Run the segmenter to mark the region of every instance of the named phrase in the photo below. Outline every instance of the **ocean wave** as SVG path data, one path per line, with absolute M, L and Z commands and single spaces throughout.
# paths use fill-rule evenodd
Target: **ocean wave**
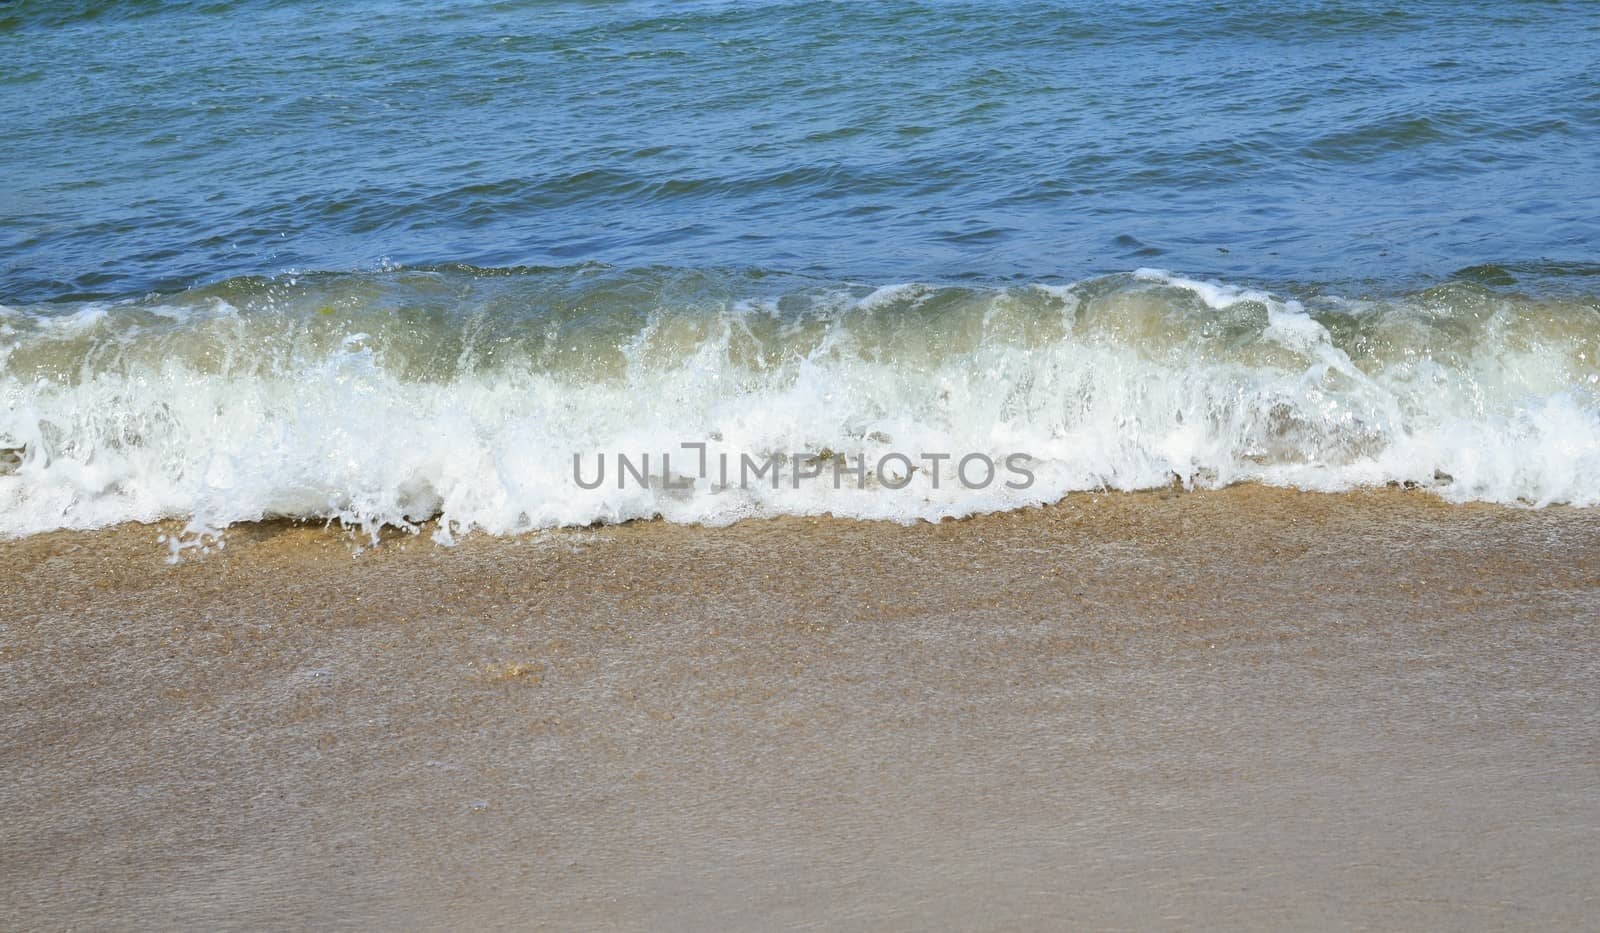
M 710 524 L 781 513 L 917 521 L 1037 505 L 1080 491 L 1259 482 L 1322 491 L 1390 483 L 1421 486 L 1449 500 L 1533 505 L 1600 503 L 1600 301 L 1588 296 L 1523 296 L 1470 280 L 1390 297 L 1347 298 L 1306 291 L 1297 297 L 1147 269 L 1074 283 L 978 287 L 838 283 L 756 271 L 624 270 L 595 265 L 558 269 L 475 270 L 467 267 L 250 278 L 142 300 L 0 307 L 0 535 L 183 517 L 198 532 L 272 516 L 410 528 L 433 517 L 443 538 L 472 529 L 496 534 L 651 517 Z M 701 461 L 863 464 L 840 481 L 740 483 L 684 464 Z M 938 483 L 923 454 L 1025 465 L 1030 483 Z M 596 463 L 669 454 L 679 468 L 647 481 L 586 483 Z

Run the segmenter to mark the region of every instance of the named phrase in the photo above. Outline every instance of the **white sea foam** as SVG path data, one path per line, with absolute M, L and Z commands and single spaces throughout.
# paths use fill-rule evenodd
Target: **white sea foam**
M 823 514 L 910 522 L 1023 507 L 1082 490 L 1259 482 L 1328 491 L 1389 482 L 1421 485 L 1452 501 L 1600 504 L 1600 383 L 1593 308 L 1566 309 L 1567 319 L 1520 299 L 1468 294 L 1449 315 L 1417 298 L 1343 314 L 1259 292 L 1144 270 L 1082 287 L 959 293 L 917 285 L 837 291 L 798 314 L 759 298 L 640 312 L 641 325 L 607 337 L 562 332 L 535 351 L 471 363 L 505 342 L 452 352 L 447 368 L 422 372 L 401 350 L 430 343 L 376 315 L 348 322 L 302 310 L 242 310 L 218 298 L 150 308 L 87 306 L 51 317 L 13 308 L 0 315 L 0 473 L 0 533 L 11 535 L 181 516 L 198 532 L 272 516 L 344 520 L 371 529 L 440 517 L 442 538 L 473 529 L 494 533 L 656 516 L 673 521 L 719 523 L 768 514 Z M 885 454 L 1028 455 L 1033 485 L 1019 490 L 999 479 L 978 490 L 918 469 L 904 488 L 819 481 L 723 487 L 717 476 L 695 477 L 685 442 L 706 442 L 709 461 L 830 451 L 876 464 Z M 660 464 L 666 452 L 689 489 L 616 482 L 616 454 Z M 589 490 L 574 482 L 573 455 L 611 461 L 606 483 Z

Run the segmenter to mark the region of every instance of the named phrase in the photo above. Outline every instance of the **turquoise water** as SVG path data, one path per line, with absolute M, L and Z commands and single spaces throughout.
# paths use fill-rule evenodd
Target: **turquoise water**
M 1071 280 L 1151 265 L 1257 283 L 1411 287 L 1491 264 L 1518 281 L 1600 273 L 1600 4 L 1551 2 L 950 3 L 72 2 L 16 0 L 0 6 L 0 178 L 0 301 L 129 296 L 249 274 L 461 262 L 483 267 L 601 262 L 623 267 L 755 268 L 875 281 Z
M 198 533 L 261 517 L 334 518 L 376 528 L 442 517 L 440 528 L 497 532 L 643 517 L 720 523 L 758 514 L 829 514 L 911 521 L 1034 505 L 1080 491 L 1260 482 L 1332 490 L 1388 483 L 1422 487 L 1452 501 L 1600 505 L 1600 3 L 989 3 L 7 2 L 0 15 L 0 535 L 184 516 Z M 872 472 L 861 486 L 731 489 L 702 475 L 636 487 L 575 485 L 571 459 L 677 451 L 687 441 L 717 455 L 800 460 L 819 451 L 879 464 L 928 452 L 1028 463 L 1033 486 L 976 489 Z

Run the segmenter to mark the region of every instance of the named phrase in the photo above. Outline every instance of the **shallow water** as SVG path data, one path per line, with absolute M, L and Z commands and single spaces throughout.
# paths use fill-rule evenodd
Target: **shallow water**
M 654 522 L 435 546 L 398 537 L 352 561 L 349 537 L 325 529 L 261 523 L 232 532 L 226 551 L 167 565 L 143 526 L 0 541 L 0 708 L 0 926 L 124 928 L 987 929 L 1574 929 L 1593 926 L 1599 885 L 1600 633 L 1600 511 L 1450 506 L 1420 493 L 1378 491 L 1329 496 L 1239 486 L 1218 492 L 1081 496 L 1049 508 L 918 526 L 789 518 L 711 529 Z

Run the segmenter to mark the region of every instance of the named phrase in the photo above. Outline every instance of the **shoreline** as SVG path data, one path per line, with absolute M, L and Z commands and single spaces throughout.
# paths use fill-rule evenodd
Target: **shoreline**
M 1113 927 L 1580 926 L 1595 915 L 1600 821 L 1600 631 L 1600 511 L 1459 505 L 1400 489 L 1321 494 L 1254 486 L 1213 491 L 1081 494 L 1047 507 L 920 525 L 809 518 L 754 519 L 719 528 L 646 522 L 500 538 L 471 534 L 451 548 L 403 535 L 356 555 L 344 531 L 276 522 L 229 528 L 226 549 L 169 564 L 151 525 L 0 540 L 0 697 L 11 712 L 2 722 L 0 926 L 580 926 Z

